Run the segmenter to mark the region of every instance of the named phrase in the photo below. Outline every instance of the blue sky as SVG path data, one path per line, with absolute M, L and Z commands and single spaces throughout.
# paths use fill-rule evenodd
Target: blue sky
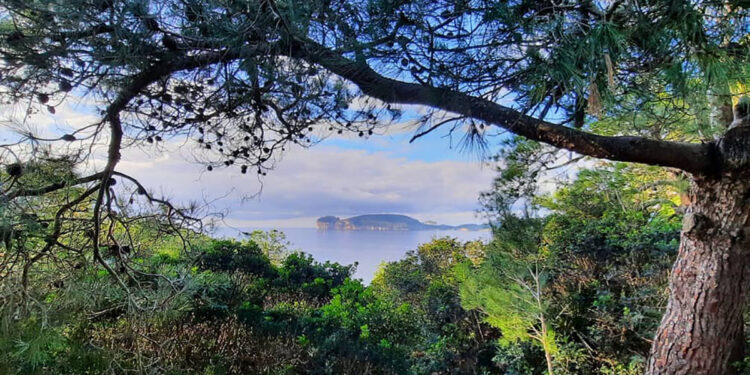
M 308 149 L 289 147 L 273 171 L 260 182 L 256 176 L 242 175 L 236 169 L 206 172 L 205 167 L 193 161 L 191 149 L 178 140 L 162 142 L 160 150 L 153 147 L 125 149 L 118 169 L 139 179 L 152 190 L 179 203 L 193 201 L 210 202 L 212 210 L 226 214 L 222 224 L 232 229 L 245 230 L 260 228 L 314 227 L 316 217 L 327 215 L 346 217 L 371 213 L 397 213 L 447 224 L 477 223 L 483 220 L 476 215 L 479 194 L 489 188 L 494 174 L 493 168 L 482 161 L 476 152 L 462 151 L 459 145 L 462 131 L 457 129 L 450 140 L 447 128 L 438 130 L 409 144 L 416 128 L 405 129 L 402 123 L 387 130 L 380 130 L 367 139 L 335 135 Z M 43 112 L 32 117 L 29 122 L 39 134 L 61 134 L 98 121 L 87 104 L 73 102 L 58 108 L 55 114 Z M 6 125 L 0 132 L 0 139 L 12 138 Z M 87 167 L 94 168 L 101 164 L 101 155 Z
M 249 178 L 232 170 L 205 172 L 202 166 L 191 163 L 176 153 L 149 154 L 147 150 L 131 150 L 126 153 L 120 168 L 140 178 L 153 187 L 158 187 L 168 196 L 181 202 L 197 197 L 224 197 L 214 203 L 215 207 L 227 210 L 226 225 L 237 229 L 313 227 L 318 216 L 333 215 L 344 217 L 370 213 L 396 213 L 410 215 L 418 219 L 450 224 L 481 222 L 475 213 L 478 208 L 478 195 L 489 188 L 494 174 L 493 168 L 479 160 L 476 154 L 462 153 L 438 133 L 409 144 L 410 133 L 390 135 L 375 135 L 366 140 L 333 138 L 324 141 L 309 149 L 291 148 L 262 182 L 262 191 L 255 197 L 261 186 L 254 176 Z
M 454 160 L 471 161 L 476 162 L 480 161 L 480 156 L 477 152 L 462 150 L 460 146 L 460 139 L 463 134 L 458 130 L 451 136 L 447 128 L 437 130 L 410 143 L 409 141 L 414 134 L 413 130 L 394 134 L 377 135 L 367 139 L 354 139 L 334 138 L 326 139 L 322 145 L 352 150 L 362 150 L 373 153 L 387 153 L 413 161 L 437 162 L 439 161 Z
M 262 190 L 259 195 L 248 199 L 243 199 L 258 192 L 260 188 L 258 181 L 230 170 L 223 170 L 206 173 L 201 166 L 190 164 L 170 153 L 168 160 L 157 162 L 149 160 L 142 164 L 130 162 L 143 158 L 140 154 L 126 155 L 121 167 L 162 188 L 175 199 L 184 200 L 194 196 L 222 196 L 231 190 L 226 197 L 216 202 L 215 206 L 228 209 L 225 225 L 242 230 L 264 228 L 314 227 L 316 217 L 327 215 L 346 217 L 371 213 L 391 213 L 406 214 L 421 220 L 429 220 L 449 224 L 477 223 L 483 220 L 477 216 L 479 194 L 489 188 L 494 174 L 493 168 L 481 160 L 477 153 L 462 150 L 458 143 L 462 135 L 459 129 L 449 138 L 449 129 L 440 129 L 409 144 L 415 130 L 399 124 L 390 128 L 386 126 L 368 138 L 334 135 L 308 149 L 291 147 L 270 173 L 262 181 Z M 159 171 L 155 176 L 151 170 L 158 167 Z M 185 172 L 167 178 L 176 171 Z

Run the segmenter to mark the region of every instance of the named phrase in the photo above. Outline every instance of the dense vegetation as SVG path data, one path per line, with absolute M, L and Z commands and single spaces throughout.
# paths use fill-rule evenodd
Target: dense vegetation
M 682 208 L 680 198 L 684 184 L 676 177 L 658 169 L 607 163 L 577 172 L 577 177 L 548 194 L 539 193 L 533 182 L 538 178 L 529 157 L 541 153 L 539 145 L 518 140 L 507 154 L 494 187 L 482 197 L 488 214 L 493 218 L 494 239 L 489 243 L 462 243 L 450 238 L 437 238 L 406 254 L 403 259 L 382 265 L 369 286 L 351 278 L 354 267 L 315 261 L 308 255 L 286 251 L 283 234 L 256 232 L 244 240 L 220 240 L 190 232 L 167 236 L 160 235 L 158 223 L 128 229 L 138 249 L 102 249 L 103 256 L 128 285 L 117 285 L 105 269 L 74 252 L 58 254 L 30 270 L 25 291 L 20 287 L 23 268 L 14 268 L 9 257 L 33 255 L 36 234 L 47 220 L 41 212 L 35 219 L 39 225 L 24 224 L 12 241 L 24 246 L 5 247 L 1 297 L 0 372 L 24 374 L 62 373 L 67 374 L 133 373 L 140 374 L 504 374 L 636 374 L 642 371 L 652 337 L 665 307 L 667 273 L 677 251 Z M 30 220 L 7 213 L 6 220 Z

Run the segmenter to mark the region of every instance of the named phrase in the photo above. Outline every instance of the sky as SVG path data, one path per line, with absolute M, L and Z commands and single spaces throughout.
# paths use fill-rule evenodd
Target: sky
M 224 224 L 231 228 L 314 228 L 317 217 L 329 215 L 344 217 L 376 213 L 390 213 L 405 214 L 423 221 L 430 220 L 445 224 L 478 223 L 482 221 L 477 215 L 479 193 L 488 190 L 496 171 L 476 154 L 462 152 L 438 133 L 409 144 L 411 132 L 400 133 L 375 135 L 366 140 L 338 138 L 330 138 L 310 148 L 295 147 L 288 149 L 275 168 L 259 181 L 255 174 L 242 175 L 235 169 L 207 171 L 202 165 L 191 162 L 189 153 L 175 152 L 152 153 L 147 150 L 130 150 L 124 154 L 119 169 L 134 176 L 158 191 L 177 201 L 196 199 L 213 202 L 213 206 L 227 213 Z
M 479 194 L 490 188 L 496 170 L 475 151 L 462 150 L 459 144 L 460 130 L 451 136 L 445 128 L 408 143 L 416 129 L 400 122 L 389 131 L 380 131 L 367 139 L 334 135 L 310 148 L 288 147 L 275 169 L 261 180 L 254 174 L 243 175 L 236 169 L 206 171 L 205 167 L 193 161 L 190 148 L 177 140 L 161 142 L 160 147 L 132 147 L 125 150 L 117 169 L 138 179 L 150 189 L 178 203 L 192 201 L 209 202 L 213 211 L 226 214 L 222 222 L 228 234 L 235 229 L 240 230 L 278 228 L 314 228 L 317 217 L 329 215 L 344 217 L 376 213 L 406 214 L 422 221 L 430 220 L 443 224 L 481 223 L 482 219 L 477 215 Z M 59 107 L 54 115 L 44 112 L 32 117 L 30 122 L 38 133 L 59 134 L 97 121 L 91 106 L 81 102 L 72 102 Z M 6 141 L 12 137 L 6 125 L 0 135 Z M 102 163 L 100 158 L 94 164 Z

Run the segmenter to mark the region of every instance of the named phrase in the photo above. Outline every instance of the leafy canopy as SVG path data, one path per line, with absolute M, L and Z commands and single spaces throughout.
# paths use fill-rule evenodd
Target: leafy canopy
M 727 103 L 730 96 L 743 92 L 748 74 L 747 11 L 743 2 L 716 3 L 708 1 L 586 2 L 541 3 L 536 1 L 499 2 L 482 0 L 366 0 L 271 1 L 267 0 L 70 0 L 3 1 L 0 46 L 3 100 L 32 105 L 32 110 L 52 110 L 68 96 L 93 96 L 102 106 L 103 118 L 124 117 L 126 138 L 150 144 L 173 136 L 190 138 L 210 168 L 236 166 L 242 173 L 257 169 L 261 175 L 287 143 L 312 144 L 328 133 L 350 131 L 363 136 L 371 133 L 376 124 L 400 114 L 396 108 L 357 99 L 361 92 L 345 81 L 360 78 L 362 68 L 344 67 L 342 60 L 367 65 L 381 76 L 459 92 L 495 101 L 512 100 L 512 106 L 540 117 L 550 116 L 580 128 L 587 116 L 620 118 L 623 113 L 642 113 L 647 122 L 621 127 L 620 132 L 649 134 L 658 138 L 674 136 L 668 127 L 676 116 L 710 120 L 709 102 Z M 428 126 L 466 121 L 465 116 L 432 118 L 429 114 L 421 119 Z M 89 139 L 102 130 L 100 125 L 78 131 L 66 140 Z M 468 121 L 470 135 L 484 135 L 484 125 Z M 713 134 L 703 125 L 703 137 Z

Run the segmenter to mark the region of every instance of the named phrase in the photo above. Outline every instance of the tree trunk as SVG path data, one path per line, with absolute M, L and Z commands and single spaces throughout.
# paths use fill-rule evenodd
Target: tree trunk
M 553 364 L 550 345 L 549 339 L 549 335 L 546 324 L 546 321 L 543 315 L 540 318 L 541 326 L 541 330 L 542 344 L 545 356 L 547 367 L 547 375 L 554 375 L 553 370 Z
M 554 375 L 553 372 L 552 358 L 550 353 L 549 350 L 545 350 L 545 357 L 547 365 L 547 369 L 548 375 Z
M 737 372 L 731 363 L 743 358 L 743 309 L 749 284 L 750 254 L 750 174 L 748 166 L 750 158 L 750 130 L 744 127 L 730 130 L 716 149 L 718 170 L 714 176 L 696 176 L 693 180 L 690 193 L 690 205 L 684 218 L 679 253 L 670 278 L 670 296 L 667 308 L 655 338 L 646 372 L 650 375 L 670 374 L 711 375 L 733 374 Z

